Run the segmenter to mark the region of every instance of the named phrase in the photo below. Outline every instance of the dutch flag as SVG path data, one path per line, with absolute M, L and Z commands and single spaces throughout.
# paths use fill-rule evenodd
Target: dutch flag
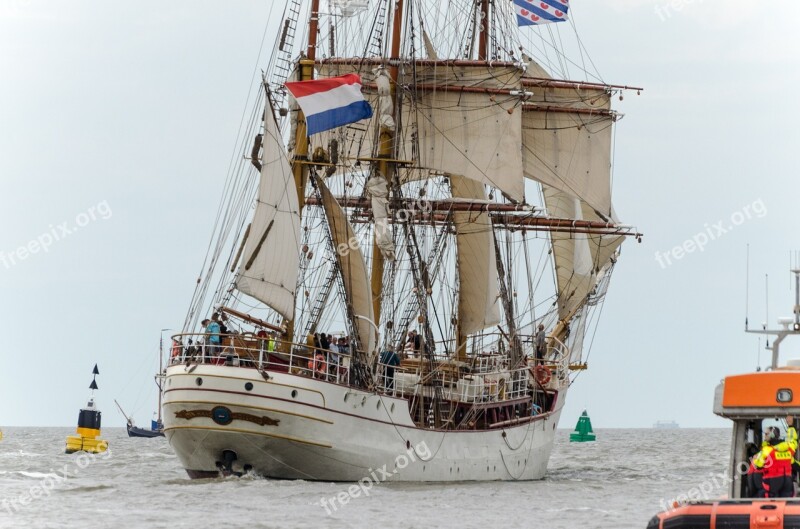
M 525 26 L 559 22 L 567 20 L 567 13 L 569 0 L 514 0 L 515 10 L 517 17 L 518 26 Z
M 348 74 L 343 76 L 323 79 L 285 83 L 286 88 L 296 99 L 306 118 L 307 126 L 307 135 L 311 135 L 371 117 L 373 113 L 370 105 L 364 98 L 361 92 L 361 80 L 358 74 Z

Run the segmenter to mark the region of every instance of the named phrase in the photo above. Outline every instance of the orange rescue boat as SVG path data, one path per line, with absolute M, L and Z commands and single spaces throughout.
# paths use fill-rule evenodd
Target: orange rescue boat
M 791 359 L 781 364 L 780 346 L 787 337 L 800 335 L 800 268 L 793 270 L 796 286 L 796 301 L 792 317 L 778 318 L 780 328 L 751 330 L 746 328 L 746 332 L 772 337 L 772 346 L 767 340 L 767 349 L 772 352 L 771 365 L 764 370 L 726 377 L 715 389 L 714 414 L 733 421 L 731 452 L 727 473 L 729 479 L 728 498 L 715 501 L 689 501 L 681 504 L 677 503 L 670 510 L 657 514 L 650 521 L 646 529 L 745 529 L 749 528 L 800 529 L 800 498 L 762 498 L 755 482 L 749 478 L 750 460 L 762 447 L 763 433 L 770 428 L 778 428 L 785 437 L 791 425 L 800 426 L 800 359 Z M 793 476 L 795 495 L 800 488 L 796 472 Z M 794 460 L 800 459 L 800 454 L 794 454 Z

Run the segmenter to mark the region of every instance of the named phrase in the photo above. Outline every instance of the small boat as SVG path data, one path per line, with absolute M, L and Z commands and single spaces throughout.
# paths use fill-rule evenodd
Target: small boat
M 753 456 L 760 452 L 765 431 L 778 428 L 781 438 L 786 438 L 792 425 L 800 415 L 800 391 L 795 399 L 794 391 L 800 389 L 800 359 L 791 359 L 781 362 L 780 347 L 788 336 L 800 336 L 800 311 L 795 309 L 793 317 L 778 318 L 780 328 L 768 329 L 766 322 L 761 329 L 744 329 L 749 333 L 768 336 L 767 349 L 772 353 L 771 364 L 767 369 L 725 377 L 716 388 L 713 411 L 717 415 L 733 422 L 731 455 L 726 473 L 728 483 L 727 498 L 715 501 L 690 501 L 692 490 L 668 503 L 671 507 L 653 517 L 647 525 L 648 529 L 670 529 L 705 527 L 755 528 L 760 527 L 800 529 L 800 500 L 780 497 L 770 498 L 757 497 L 761 492 L 749 472 Z M 800 268 L 793 270 L 796 286 L 796 307 L 800 307 Z M 798 482 L 793 485 L 798 491 Z
M 142 437 L 147 438 L 160 437 L 164 437 L 163 424 L 161 420 L 160 414 L 151 421 L 151 428 L 149 429 L 143 428 L 136 426 L 133 418 L 126 414 L 119 403 L 115 399 L 115 403 L 120 411 L 126 419 L 127 423 L 126 427 L 129 437 Z
M 164 428 L 161 415 L 162 401 L 162 390 L 160 382 L 162 375 L 160 372 L 156 377 L 156 382 L 158 389 L 158 411 L 153 413 L 150 429 L 142 428 L 135 425 L 133 418 L 126 414 L 119 403 L 115 399 L 115 403 L 122 414 L 126 418 L 127 424 L 126 426 L 129 437 L 153 438 L 154 437 L 164 437 Z M 159 343 L 159 367 L 163 366 L 163 337 Z

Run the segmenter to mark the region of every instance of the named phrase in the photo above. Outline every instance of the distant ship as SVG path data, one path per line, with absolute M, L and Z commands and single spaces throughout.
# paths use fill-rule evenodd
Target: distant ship
M 660 429 L 676 429 L 680 428 L 679 424 L 675 421 L 658 421 L 653 424 L 653 428 Z

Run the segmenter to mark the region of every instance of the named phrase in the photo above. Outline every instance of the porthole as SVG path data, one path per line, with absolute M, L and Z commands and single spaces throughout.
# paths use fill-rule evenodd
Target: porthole
M 292 390 L 291 395 L 292 398 L 296 398 L 298 393 L 297 390 Z
M 787 388 L 782 388 L 778 390 L 776 397 L 777 402 L 782 403 L 787 403 L 792 402 L 793 396 L 792 390 Z
M 246 391 L 252 391 L 253 387 L 253 385 L 251 382 L 247 382 L 244 387 L 245 387 Z
M 376 404 L 376 409 L 380 411 L 381 407 L 381 404 L 380 399 Z
M 203 383 L 203 379 L 201 377 L 197 377 L 195 381 L 196 385 L 198 386 L 202 386 Z
M 390 412 L 393 413 L 395 409 L 395 405 L 393 402 L 390 407 Z

